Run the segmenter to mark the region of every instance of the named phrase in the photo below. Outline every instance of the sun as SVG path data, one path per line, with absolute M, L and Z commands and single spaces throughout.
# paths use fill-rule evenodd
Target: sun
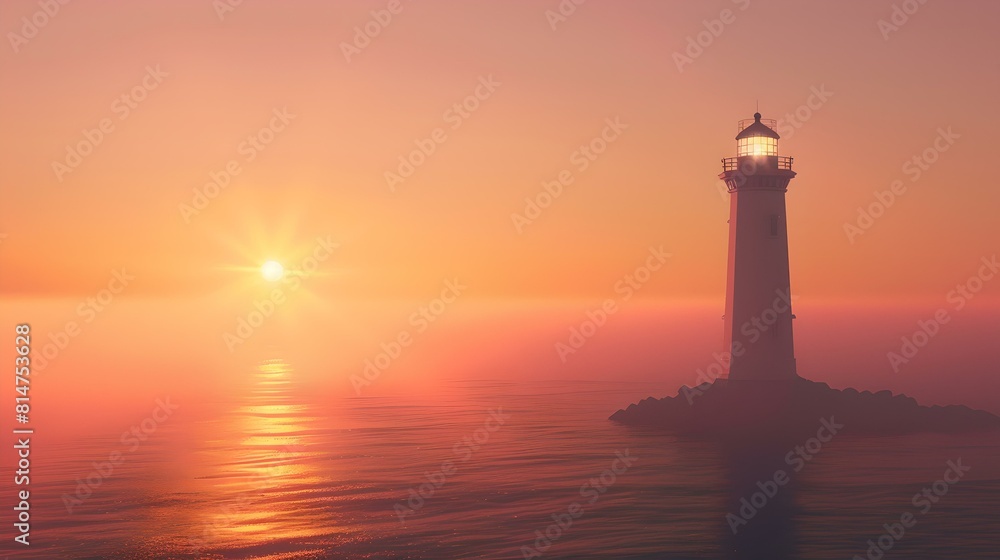
M 270 282 L 274 282 L 280 280 L 284 274 L 284 267 L 277 261 L 270 260 L 261 265 L 261 273 L 264 279 Z

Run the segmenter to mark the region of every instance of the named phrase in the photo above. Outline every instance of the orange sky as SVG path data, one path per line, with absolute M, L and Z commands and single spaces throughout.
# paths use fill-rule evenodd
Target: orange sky
M 892 15 L 891 1 L 818 3 L 763 1 L 584 3 L 553 30 L 544 12 L 559 3 L 516 1 L 484 3 L 404 1 L 376 38 L 346 61 L 342 44 L 389 2 L 245 2 L 221 18 L 208 0 L 116 5 L 71 2 L 25 42 L 0 49 L 0 109 L 6 133 L 0 139 L 2 291 L 20 296 L 86 295 L 106 284 L 111 270 L 125 267 L 138 278 L 129 293 L 172 298 L 215 292 L 242 280 L 224 267 L 255 267 L 268 257 L 292 262 L 324 235 L 341 244 L 329 271 L 314 287 L 326 297 L 423 297 L 446 277 L 461 275 L 477 298 L 600 298 L 655 245 L 674 254 L 670 267 L 642 292 L 647 297 L 718 299 L 724 294 L 727 204 L 715 185 L 720 157 L 733 155 L 736 120 L 750 117 L 757 99 L 765 118 L 780 118 L 809 102 L 813 87 L 833 94 L 778 143 L 799 173 L 788 193 L 793 288 L 801 295 L 824 300 L 892 297 L 936 302 L 997 249 L 996 211 L 1000 195 L 992 183 L 1000 79 L 992 59 L 998 45 L 992 26 L 1000 9 L 991 2 L 927 3 L 886 40 L 875 22 Z M 565 168 L 575 179 L 540 217 L 518 234 L 510 218 Z M 908 189 L 865 233 L 850 243 L 843 226 L 899 178 Z M 232 159 L 241 171 L 205 209 L 185 223 L 179 208 Z M 447 138 L 391 193 L 384 174 L 438 127 Z M 681 72 L 671 56 L 728 8 L 730 24 Z M 52 165 L 106 118 L 114 127 L 81 163 L 58 179 Z M 608 117 L 628 126 L 583 172 L 569 158 L 601 132 Z M 960 136 L 916 182 L 902 164 L 932 145 L 940 127 Z M 295 117 L 250 161 L 240 145 L 285 107 Z M 489 77 L 498 84 L 459 125 L 446 112 Z M 29 1 L 4 3 L 0 30 L 18 33 L 39 6 Z M 166 73 L 133 109 L 116 100 L 142 83 L 149 67 Z
M 307 379 L 353 396 L 352 378 L 404 331 L 416 339 L 364 396 L 395 390 L 427 395 L 439 378 L 597 379 L 656 380 L 667 394 L 697 379 L 722 345 L 729 204 L 719 187 L 720 158 L 735 155 L 736 121 L 751 117 L 758 99 L 764 118 L 780 119 L 779 153 L 796 158 L 787 199 L 798 371 L 836 386 L 904 391 L 928 403 L 960 402 L 997 411 L 994 343 L 1000 306 L 1000 281 L 988 281 L 961 312 L 948 295 L 998 252 L 1000 191 L 994 184 L 1000 91 L 994 2 L 926 3 L 886 39 L 876 22 L 893 16 L 892 0 L 817 3 L 770 0 L 691 2 L 589 0 L 562 20 L 547 14 L 559 1 L 245 2 L 220 17 L 212 0 L 149 3 L 71 2 L 49 18 L 32 0 L 4 2 L 0 23 L 8 44 L 0 49 L 0 288 L 4 324 L 32 323 L 36 356 L 52 352 L 72 321 L 79 330 L 38 378 L 44 418 L 93 418 L 149 395 L 228 392 L 262 359 L 283 358 Z M 300 269 L 329 247 L 317 270 L 247 342 L 230 348 L 224 337 L 274 288 L 257 271 L 267 258 Z M 661 247 L 670 257 L 586 346 L 562 361 L 554 348 L 630 274 Z M 941 307 L 955 317 L 915 360 L 895 372 L 885 356 Z M 455 278 L 468 288 L 425 334 L 409 318 Z M 844 228 L 894 185 L 900 196 L 852 239 Z M 97 315 L 89 300 L 119 286 L 112 271 L 131 279 Z M 538 215 L 526 213 L 526 198 L 542 201 L 561 178 L 561 193 Z M 410 173 L 399 162 L 420 145 L 434 147 Z M 199 201 L 194 192 L 215 179 L 227 187 Z M 366 45 L 354 37 L 366 27 L 379 33 Z M 585 144 L 604 149 L 590 158 L 580 150 Z M 91 152 L 76 161 L 66 150 Z M 44 22 L 36 32 L 22 18 Z

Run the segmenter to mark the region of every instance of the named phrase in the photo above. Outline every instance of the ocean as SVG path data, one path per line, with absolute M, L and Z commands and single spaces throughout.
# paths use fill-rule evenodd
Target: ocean
M 10 558 L 66 559 L 356 559 L 575 559 L 866 558 L 871 544 L 889 546 L 885 559 L 997 558 L 1000 434 L 853 437 L 848 427 L 800 455 L 789 449 L 734 450 L 711 442 L 682 440 L 663 433 L 618 425 L 606 419 L 614 411 L 640 399 L 677 391 L 660 383 L 579 381 L 436 381 L 424 391 L 374 396 L 331 396 L 299 382 L 295 366 L 277 356 L 257 363 L 226 398 L 186 399 L 182 406 L 166 395 L 149 401 L 149 414 L 122 418 L 99 435 L 60 440 L 57 434 L 38 434 L 32 456 L 31 546 L 14 548 Z M 956 461 L 964 467 L 956 481 L 936 485 Z M 908 528 L 899 521 L 907 512 L 913 516 Z M 927 487 L 934 499 L 919 496 Z

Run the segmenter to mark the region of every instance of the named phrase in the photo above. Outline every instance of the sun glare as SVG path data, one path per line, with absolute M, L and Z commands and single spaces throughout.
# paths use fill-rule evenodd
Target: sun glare
M 284 270 L 282 265 L 275 261 L 271 260 L 264 263 L 261 267 L 261 273 L 264 279 L 268 281 L 273 282 L 280 280 L 284 274 Z

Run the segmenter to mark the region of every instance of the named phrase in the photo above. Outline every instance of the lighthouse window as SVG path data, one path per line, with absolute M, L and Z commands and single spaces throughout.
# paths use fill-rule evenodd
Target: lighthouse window
M 759 136 L 752 136 L 744 138 L 738 140 L 737 152 L 737 156 L 773 156 L 777 155 L 777 144 L 776 139 Z
M 773 238 L 778 236 L 778 216 L 772 215 L 770 218 L 770 234 Z

